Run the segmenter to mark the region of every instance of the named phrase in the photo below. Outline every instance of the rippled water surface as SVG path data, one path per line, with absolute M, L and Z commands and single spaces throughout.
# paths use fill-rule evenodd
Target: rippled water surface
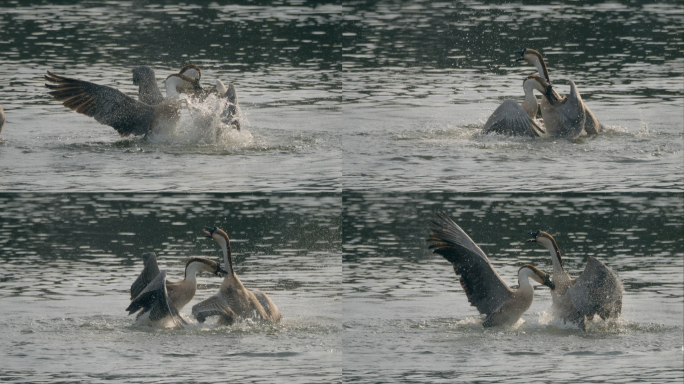
M 322 196 L 164 195 L 59 195 L 0 195 L 0 243 L 3 265 L 0 275 L 0 322 L 4 325 L 0 335 L 0 379 L 7 382 L 274 382 L 333 382 L 341 376 L 340 328 L 341 318 L 340 198 Z M 281 322 L 273 325 L 243 323 L 233 327 L 219 326 L 211 319 L 200 325 L 191 317 L 191 306 L 215 293 L 222 280 L 205 274 L 199 277 L 196 297 L 181 312 L 190 324 L 185 330 L 167 330 L 134 325 L 134 318 L 124 310 L 129 304 L 129 288 L 142 269 L 141 253 L 155 251 L 162 270 L 167 269 L 170 281 L 180 280 L 188 257 L 222 258 L 217 244 L 203 236 L 201 229 L 206 225 L 218 225 L 231 235 L 237 273 L 247 288 L 265 291 L 284 314 Z
M 375 382 L 516 382 L 524 383 L 576 382 L 680 382 L 684 366 L 682 360 L 684 301 L 684 259 L 682 231 L 683 204 L 682 195 L 521 195 L 379 194 L 345 193 L 344 201 L 343 240 L 344 259 L 343 344 L 345 377 L 348 381 Z M 494 328 L 484 329 L 480 324 L 483 319 L 469 304 L 449 262 L 427 250 L 426 240 L 433 211 L 445 211 L 481 247 L 504 280 L 511 286 L 517 285 L 516 273 L 522 264 L 531 263 L 549 272 L 552 267 L 547 250 L 524 241 L 530 236 L 525 232 L 540 229 L 553 235 L 557 241 L 567 270 L 574 277 L 583 270 L 588 256 L 595 256 L 618 273 L 624 285 L 623 314 L 617 321 L 594 321 L 585 333 L 552 317 L 550 290 L 537 287 L 533 304 L 517 325 L 509 329 Z

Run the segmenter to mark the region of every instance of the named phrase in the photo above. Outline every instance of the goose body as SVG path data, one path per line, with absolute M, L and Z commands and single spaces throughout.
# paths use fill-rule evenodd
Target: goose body
M 552 280 L 555 285 L 551 292 L 553 301 L 554 309 L 559 316 L 565 320 L 576 324 L 584 331 L 586 320 L 591 320 L 597 314 L 604 319 L 616 317 L 621 313 L 622 305 L 622 294 L 623 286 L 617 274 L 593 256 L 589 257 L 584 270 L 579 277 L 572 279 L 564 270 L 560 251 L 556 242 L 550 234 L 540 231 L 531 233 L 534 237 L 527 242 L 535 242 L 549 250 L 552 260 L 553 267 Z
M 228 270 L 217 294 L 193 306 L 192 312 L 199 322 L 204 322 L 209 316 L 219 316 L 218 323 L 226 325 L 230 325 L 242 319 L 254 318 L 270 322 L 275 322 L 281 319 L 282 315 L 276 306 L 266 294 L 257 290 L 250 290 L 245 287 L 235 273 L 233 268 L 229 236 L 222 229 L 205 227 L 205 235 L 218 243 L 222 248 L 225 264 Z
M 566 96 L 560 96 L 551 85 L 551 81 L 546 63 L 538 51 L 526 48 L 516 53 L 522 55 L 517 61 L 524 61 L 535 66 L 540 76 L 546 83 L 541 104 L 541 109 L 545 127 L 547 132 L 551 136 L 576 137 L 584 133 L 591 135 L 597 134 L 603 130 L 603 126 L 584 102 L 574 82 L 570 81 L 570 93 Z
M 530 76 L 524 80 L 523 87 L 525 94 L 525 98 L 522 104 L 519 104 L 513 100 L 506 100 L 494 111 L 485 124 L 483 131 L 485 134 L 493 132 L 518 136 L 523 136 L 542 137 L 546 135 L 545 130 L 534 121 L 539 105 L 533 92 L 535 89 L 543 94 L 544 90 L 541 85 L 535 78 L 535 76 Z
M 146 135 L 150 133 L 173 131 L 180 117 L 181 102 L 175 97 L 187 86 L 189 79 L 179 74 L 172 74 L 166 81 L 167 98 L 154 105 L 136 100 L 114 88 L 80 80 L 55 75 L 48 71 L 45 80 L 54 84 L 44 84 L 50 90 L 49 94 L 58 101 L 62 101 L 64 106 L 77 112 L 93 118 L 100 123 L 113 127 L 122 138 L 131 135 Z M 150 96 L 148 101 L 155 97 Z
M 203 258 L 192 258 L 186 263 L 184 279 L 176 282 L 166 281 L 167 271 L 160 271 L 154 253 L 145 253 L 143 257 L 144 268 L 131 287 L 131 303 L 126 310 L 131 314 L 140 311 L 135 319 L 140 323 L 145 323 L 149 325 L 162 324 L 169 320 L 179 327 L 187 325 L 178 312 L 194 297 L 196 290 L 196 272 L 205 271 L 217 275 L 224 273 L 219 264 L 211 260 Z
M 529 264 L 523 265 L 518 272 L 519 286 L 515 291 L 508 287 L 493 267 L 485 254 L 460 227 L 443 213 L 436 213 L 436 219 L 432 220 L 433 226 L 430 237 L 426 240 L 431 243 L 429 247 L 433 252 L 442 256 L 448 261 L 452 263 L 455 273 L 460 276 L 460 282 L 471 304 L 476 307 L 481 314 L 485 314 L 486 318 L 482 324 L 484 327 L 512 325 L 518 321 L 522 315 L 532 304 L 534 296 L 534 289 L 530 283 L 529 279 L 548 286 L 554 286 L 550 280 L 549 275 Z

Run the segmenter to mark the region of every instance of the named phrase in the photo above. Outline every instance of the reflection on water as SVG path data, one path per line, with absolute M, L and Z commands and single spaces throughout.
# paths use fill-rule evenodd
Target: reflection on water
M 556 381 L 590 381 L 601 376 L 607 381 L 675 381 L 681 378 L 682 325 L 684 289 L 684 240 L 682 236 L 684 207 L 682 194 L 556 194 L 534 195 L 509 194 L 477 195 L 416 193 L 412 194 L 345 193 L 343 197 L 344 325 L 345 376 L 367 380 L 401 381 L 408 376 L 413 381 L 465 381 L 491 380 L 513 382 L 546 381 L 551 371 Z M 482 318 L 468 302 L 450 265 L 442 257 L 429 252 L 426 241 L 433 212 L 442 210 L 452 217 L 484 251 L 505 282 L 511 286 L 517 286 L 517 271 L 522 264 L 531 263 L 547 271 L 552 267 L 547 250 L 526 242 L 528 231 L 541 229 L 552 234 L 558 242 L 566 269 L 574 277 L 582 271 L 589 255 L 597 257 L 618 273 L 625 286 L 622 317 L 614 321 L 594 321 L 586 334 L 552 317 L 550 292 L 544 287 L 535 287 L 535 298 L 531 308 L 522 317 L 524 322 L 511 329 L 482 329 Z
M 4 266 L 0 274 L 0 306 L 11 309 L 0 314 L 4 329 L 0 334 L 2 342 L 0 377 L 48 381 L 69 378 L 74 381 L 113 380 L 120 382 L 155 381 L 170 375 L 187 382 L 202 377 L 207 381 L 230 379 L 254 382 L 305 382 L 338 380 L 341 373 L 339 336 L 341 268 L 340 245 L 341 210 L 339 197 L 322 195 L 224 195 L 117 194 L 31 195 L 0 194 L 0 257 Z M 192 305 L 214 294 L 222 280 L 204 273 L 198 277 L 198 291 L 192 302 L 180 312 L 191 323 L 186 330 L 168 330 L 134 326 L 134 316 L 127 316 L 130 286 L 142 269 L 141 253 L 155 251 L 161 270 L 166 269 L 173 282 L 182 276 L 186 260 L 193 256 L 221 259 L 220 249 L 201 232 L 204 225 L 219 225 L 231 236 L 237 273 L 247 288 L 265 291 L 283 312 L 283 320 L 276 325 L 246 322 L 233 327 L 218 326 L 213 318 L 202 324 L 196 323 L 190 314 Z

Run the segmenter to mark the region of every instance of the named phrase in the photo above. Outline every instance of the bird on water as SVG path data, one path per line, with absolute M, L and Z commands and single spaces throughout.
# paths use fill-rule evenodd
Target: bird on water
M 534 237 L 527 242 L 534 242 L 546 248 L 550 253 L 553 266 L 552 280 L 554 285 L 551 289 L 551 294 L 555 312 L 565 321 L 569 321 L 575 324 L 582 330 L 586 330 L 586 321 L 592 319 L 597 313 L 602 319 L 614 318 L 620 315 L 622 308 L 622 294 L 623 286 L 617 274 L 596 258 L 589 256 L 584 271 L 577 278 L 573 279 L 565 272 L 560 250 L 554 238 L 546 232 L 538 231 L 529 233 Z
M 283 316 L 271 299 L 264 293 L 258 290 L 250 290 L 245 287 L 237 276 L 233 267 L 232 254 L 229 237 L 224 231 L 216 227 L 204 227 L 205 236 L 212 239 L 218 243 L 222 250 L 227 272 L 217 294 L 193 306 L 192 313 L 201 324 L 209 316 L 219 316 L 218 324 L 231 325 L 242 319 L 256 319 L 271 322 L 277 322 Z
M 166 280 L 167 272 L 159 270 L 155 253 L 146 253 L 142 256 L 144 266 L 143 270 L 131 286 L 131 303 L 126 309 L 130 315 L 141 310 L 135 319 L 138 323 L 150 325 L 165 324 L 169 319 L 178 327 L 182 327 L 187 324 L 178 312 L 194 297 L 197 285 L 196 276 L 197 272 L 204 271 L 219 276 L 228 272 L 221 268 L 219 263 L 205 258 L 192 258 L 186 262 L 184 280 L 172 282 Z
M 528 279 L 533 280 L 540 284 L 554 288 L 549 275 L 530 264 L 522 265 L 518 272 L 518 288 L 514 290 L 509 288 L 493 267 L 486 255 L 461 228 L 444 213 L 436 213 L 436 218 L 431 221 L 433 227 L 427 242 L 431 243 L 429 247 L 433 252 L 442 256 L 453 265 L 454 271 L 460 278 L 461 285 L 471 305 L 476 307 L 480 313 L 487 315 L 482 324 L 485 327 L 514 325 L 533 302 L 534 290 Z

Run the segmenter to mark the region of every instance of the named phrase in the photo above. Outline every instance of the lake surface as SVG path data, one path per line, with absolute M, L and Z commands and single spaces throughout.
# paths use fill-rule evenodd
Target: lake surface
M 34 2 L 22 0 L 0 3 L 0 102 L 8 120 L 0 136 L 0 284 L 0 380 L 12 382 L 406 382 L 678 382 L 683 380 L 684 272 L 684 8 L 680 1 L 503 2 L 257 0 L 231 3 L 146 1 L 86 1 Z M 551 317 L 549 290 L 537 287 L 534 304 L 514 329 L 483 330 L 478 312 L 469 306 L 449 264 L 427 250 L 428 221 L 436 210 L 444 210 L 483 248 L 508 284 L 516 284 L 515 274 L 522 262 L 550 267 L 547 251 L 525 243 L 526 231 L 545 229 L 557 239 L 573 275 L 580 273 L 588 256 L 593 254 L 619 273 L 625 285 L 624 314 L 618 321 L 594 323 L 586 334 Z M 192 323 L 185 331 L 139 328 L 125 312 L 130 285 L 141 269 L 140 254 L 153 250 L 174 281 L 190 256 L 220 257 L 218 246 L 201 235 L 204 225 L 219 225 L 233 237 L 239 276 L 247 285 L 267 292 L 285 315 L 278 325 L 241 324 L 231 328 L 193 322 L 188 305 L 181 313 Z M 120 138 L 114 129 L 67 109 L 46 93 L 45 72 L 111 86 L 137 99 L 130 70 L 145 64 L 155 69 L 157 84 L 190 62 L 201 66 L 204 87 L 218 79 L 237 88 L 242 131 L 231 131 L 212 120 L 212 105 L 184 110 L 175 134 Z M 479 133 L 488 117 L 505 99 L 523 100 L 522 80 L 536 70 L 514 59 L 523 46 L 543 53 L 555 88 L 565 95 L 571 79 L 607 131 L 595 137 L 535 140 Z M 219 279 L 200 276 L 196 302 L 210 296 L 220 284 Z
M 340 206 L 338 197 L 321 196 L 221 195 L 55 194 L 51 195 L 0 195 L 0 244 L 4 266 L 0 274 L 0 323 L 4 324 L 0 337 L 0 378 L 7 382 L 265 382 L 330 382 L 340 379 L 342 353 L 340 348 L 341 304 Z M 237 273 L 247 288 L 265 291 L 284 314 L 282 321 L 274 325 L 243 323 L 236 326 L 219 326 L 211 318 L 199 325 L 191 315 L 191 306 L 215 293 L 222 280 L 206 274 L 199 276 L 197 296 L 180 312 L 191 324 L 184 330 L 160 329 L 134 325 L 135 318 L 124 310 L 130 302 L 130 286 L 142 269 L 141 253 L 155 251 L 161 270 L 167 269 L 170 281 L 180 280 L 187 259 L 194 256 L 222 259 L 219 245 L 203 236 L 202 227 L 215 224 L 231 235 Z
M 684 241 L 681 233 L 684 210 L 681 195 L 645 194 L 603 195 L 583 194 L 512 195 L 500 194 L 473 195 L 416 193 L 405 194 L 345 193 L 343 229 L 344 269 L 343 333 L 344 375 L 349 382 L 509 382 L 513 383 L 584 382 L 676 382 L 681 380 L 684 306 Z M 624 285 L 623 314 L 617 321 L 594 321 L 585 333 L 552 317 L 550 290 L 536 287 L 533 304 L 517 325 L 509 329 L 481 327 L 483 319 L 469 303 L 449 262 L 427 250 L 430 221 L 435 211 L 444 211 L 480 246 L 507 284 L 517 287 L 517 271 L 521 265 L 531 263 L 546 271 L 552 270 L 548 250 L 526 242 L 527 232 L 542 229 L 555 237 L 562 254 L 566 270 L 575 277 L 583 270 L 588 256 L 594 256 L 618 273 Z

